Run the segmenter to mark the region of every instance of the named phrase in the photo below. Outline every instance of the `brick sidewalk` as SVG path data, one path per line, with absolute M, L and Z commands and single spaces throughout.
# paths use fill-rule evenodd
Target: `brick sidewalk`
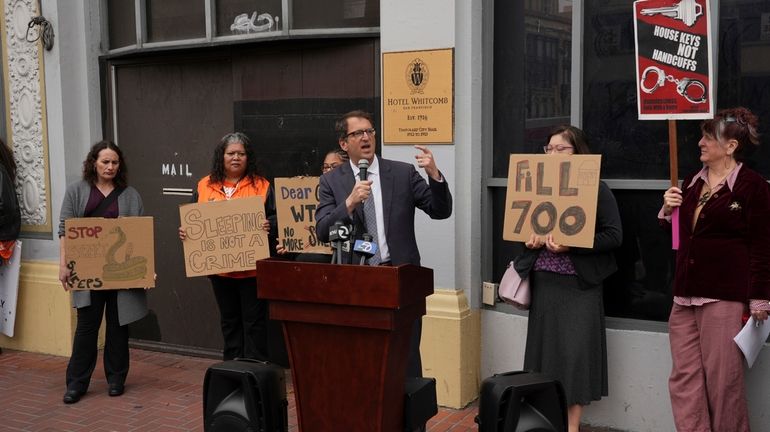
M 143 432 L 162 431 L 203 431 L 202 414 L 202 385 L 206 368 L 219 361 L 215 360 L 131 349 L 131 369 L 126 386 L 126 393 L 120 397 L 109 397 L 100 357 L 88 392 L 77 404 L 65 405 L 60 401 L 65 390 L 64 379 L 68 358 L 24 352 L 4 350 L 0 357 L 0 431 L 121 431 L 139 431 Z M 430 420 L 428 430 L 434 432 L 464 432 L 477 430 L 473 419 L 478 410 L 473 405 L 463 410 L 440 409 L 439 414 Z M 289 406 L 289 431 L 297 432 L 296 413 L 293 390 L 289 384 L 288 392 Z
M 131 349 L 131 369 L 126 386 L 126 393 L 120 397 L 109 397 L 103 371 L 101 353 L 87 394 L 76 404 L 66 405 L 61 401 L 65 388 L 64 380 L 67 358 L 26 352 L 4 350 L 0 357 L 0 431 L 77 432 L 81 431 L 102 432 L 203 431 L 202 414 L 202 387 L 205 371 L 218 360 Z M 428 422 L 428 432 L 459 432 L 478 431 L 474 419 L 477 411 L 477 402 L 462 410 L 440 408 L 439 413 Z M 289 432 L 297 432 L 296 412 L 293 389 L 289 381 L 287 392 L 289 404 Z M 582 426 L 581 432 L 619 432 L 614 429 Z

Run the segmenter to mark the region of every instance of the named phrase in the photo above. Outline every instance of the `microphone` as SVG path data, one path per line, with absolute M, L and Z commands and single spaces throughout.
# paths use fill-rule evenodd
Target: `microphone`
M 337 221 L 329 228 L 329 240 L 331 244 L 333 251 L 331 261 L 332 265 L 341 258 L 340 230 L 343 225 L 341 221 Z
M 360 169 L 359 177 L 361 181 L 363 181 L 367 180 L 367 171 L 369 167 L 369 162 L 365 159 L 360 159 L 358 163 L 359 171 Z
M 372 237 L 368 234 L 363 234 L 363 240 L 356 240 L 354 246 L 354 251 L 361 255 L 360 261 L 359 265 L 365 265 L 365 260 L 372 257 L 377 253 L 378 247 L 376 243 L 371 241 Z
M 350 227 L 340 222 L 337 230 L 338 238 L 338 247 L 337 264 L 343 264 L 342 259 L 342 252 L 350 252 Z

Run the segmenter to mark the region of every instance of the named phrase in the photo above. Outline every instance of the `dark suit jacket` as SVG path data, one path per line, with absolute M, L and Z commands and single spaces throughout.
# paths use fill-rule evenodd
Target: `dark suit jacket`
M 686 178 L 683 184 L 683 200 L 680 210 L 679 222 L 680 244 L 676 257 L 676 271 L 674 283 L 674 296 L 696 296 L 747 303 L 751 299 L 770 299 L 770 191 L 764 178 L 744 165 L 739 171 L 732 190 L 724 186 L 707 201 L 701 210 L 698 221 L 693 230 L 692 222 L 704 182 L 700 178 L 689 188 L 693 175 Z
M 415 208 L 421 209 L 433 219 L 445 219 L 452 215 L 452 198 L 446 179 L 442 183 L 430 179 L 427 183 L 411 164 L 378 158 L 385 230 L 392 265 L 407 264 L 420 265 L 420 257 L 414 231 L 414 220 Z M 316 225 L 317 233 L 321 241 L 328 242 L 329 228 L 337 221 L 355 226 L 355 233 L 362 234 L 365 230 L 363 219 L 363 206 L 356 207 L 352 216 L 348 215 L 345 200 L 350 194 L 356 181 L 350 164 L 346 163 L 323 175 L 320 180 L 319 193 L 319 204 L 316 214 Z
M 571 247 L 567 253 L 574 266 L 581 284 L 586 287 L 597 285 L 617 270 L 617 266 L 614 255 L 613 250 L 622 244 L 622 232 L 621 221 L 616 201 L 610 189 L 604 182 L 600 182 L 598 195 L 597 210 L 593 248 L 587 248 Z M 539 255 L 542 249 L 525 249 L 524 253 L 516 260 L 515 268 L 523 278 L 527 276 Z

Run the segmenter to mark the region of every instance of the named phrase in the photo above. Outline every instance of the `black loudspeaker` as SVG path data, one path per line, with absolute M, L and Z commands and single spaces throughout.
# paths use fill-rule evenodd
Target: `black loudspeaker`
M 567 430 L 567 409 L 565 397 L 561 383 L 542 374 L 519 371 L 495 375 L 482 381 L 479 402 L 479 413 L 475 420 L 479 426 L 479 432 L 562 432 Z
M 422 430 L 429 419 L 438 414 L 438 409 L 436 391 L 436 380 L 432 378 L 407 377 L 405 384 L 404 417 L 404 432 L 412 432 L 415 430 Z
M 203 395 L 204 429 L 207 432 L 288 432 L 288 405 L 286 394 L 284 370 L 280 367 L 269 363 L 252 360 L 232 360 L 216 364 L 208 368 L 205 375 Z

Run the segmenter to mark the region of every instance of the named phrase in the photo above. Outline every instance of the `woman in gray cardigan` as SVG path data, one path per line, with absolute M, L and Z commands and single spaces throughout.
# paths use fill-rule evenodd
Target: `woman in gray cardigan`
M 66 374 L 67 389 L 62 402 L 69 404 L 78 402 L 87 391 L 97 359 L 97 340 L 103 312 L 106 318 L 106 334 L 104 356 L 104 368 L 108 384 L 108 395 L 119 396 L 124 393 L 124 384 L 129 369 L 128 324 L 145 316 L 147 312 L 146 295 L 144 289 L 75 291 L 71 293 L 72 306 L 77 308 L 77 323 L 72 352 Z M 60 215 L 59 236 L 61 245 L 59 278 L 64 289 L 69 291 L 71 287 L 71 272 L 65 261 L 64 247 L 65 243 L 65 220 L 72 218 L 97 217 L 141 216 L 143 212 L 142 200 L 137 191 L 126 183 L 127 166 L 120 149 L 111 141 L 100 141 L 92 147 L 83 164 L 83 180 L 68 186 L 63 202 Z

